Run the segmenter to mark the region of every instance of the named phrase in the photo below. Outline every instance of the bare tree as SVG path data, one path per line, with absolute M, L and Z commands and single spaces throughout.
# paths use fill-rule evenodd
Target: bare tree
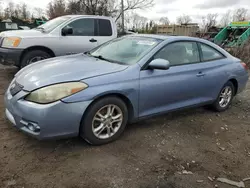
M 50 19 L 52 19 L 56 17 L 55 10 L 54 11 L 54 6 L 53 2 L 50 2 L 47 7 L 47 14 Z M 33 13 L 32 16 L 33 18 Z
M 223 14 L 221 19 L 220 22 L 220 26 L 224 27 L 228 25 L 229 25 L 229 24 L 232 20 L 232 13 L 229 9 L 225 14 Z
M 85 13 L 84 8 L 83 8 L 81 3 L 79 2 L 81 1 L 74 0 L 70 0 L 68 3 L 67 10 L 68 14 L 83 14 Z
M 218 14 L 208 14 L 207 16 L 203 16 L 202 19 L 202 26 L 205 32 L 209 30 L 209 28 L 210 28 L 216 25 L 216 21 L 217 21 Z
M 11 18 L 12 17 L 16 16 L 15 15 L 15 4 L 13 2 L 9 2 L 8 5 L 9 10 Z
M 22 15 L 21 14 L 22 12 L 21 7 L 18 3 L 16 6 L 15 4 L 14 14 L 15 12 L 15 17 L 17 18 L 21 18 Z
M 102 15 L 111 16 L 116 10 L 114 9 L 116 2 L 115 4 L 115 0 L 77 0 L 79 1 L 74 1 L 77 2 L 82 7 L 81 11 L 85 12 L 85 14 L 96 15 Z
M 14 17 L 15 15 L 15 10 L 14 3 L 13 2 L 9 2 L 5 9 L 4 10 L 4 17 L 7 18 Z
M 124 21 L 127 28 L 133 28 L 136 29 L 132 26 L 135 26 L 133 25 L 134 21 L 133 23 L 135 13 L 133 12 L 127 12 L 126 14 L 125 12 L 125 17 Z M 122 23 L 121 22 L 117 22 L 118 25 L 118 23 L 121 24 L 121 27 L 122 27 Z M 123 28 L 119 28 L 121 29 Z
M 180 24 L 187 24 L 191 22 L 192 20 L 190 16 L 188 15 L 183 15 L 178 17 L 177 18 L 177 23 Z
M 36 7 L 34 10 L 38 18 L 42 18 L 44 15 L 44 10 L 42 8 Z
M 123 12 L 126 13 L 126 12 L 141 9 L 152 7 L 154 0 L 124 0 L 124 7 L 123 11 L 121 11 L 120 0 L 119 1 L 115 0 L 70 0 L 69 4 L 68 5 L 68 13 L 82 12 L 83 13 L 93 15 L 103 15 L 115 17 L 117 22 L 119 20 Z M 50 10 L 51 9 L 51 5 L 49 5 Z
M 160 18 L 159 22 L 164 25 L 169 25 L 170 23 L 169 19 L 167 18 L 169 17 L 163 17 L 161 18 Z
M 54 0 L 48 4 L 48 8 L 47 11 L 48 17 L 52 19 L 53 18 L 67 14 L 67 8 L 65 0 Z
M 7 6 L 4 10 L 4 15 L 2 16 L 6 19 L 10 17 L 10 15 L 8 7 Z
M 148 19 L 145 17 L 138 15 L 140 14 L 135 13 L 133 14 L 132 15 L 130 20 L 132 24 L 134 29 L 137 30 L 139 30 L 146 26 Z
M 233 21 L 245 21 L 247 18 L 248 10 L 244 8 L 238 8 L 240 9 L 236 9 L 234 12 L 233 17 Z
M 126 0 L 124 4 L 124 9 L 123 11 L 125 12 L 133 10 L 144 9 L 152 7 L 154 3 L 154 0 Z M 116 17 L 116 21 L 119 20 L 122 14 L 122 11 L 118 11 L 119 9 L 117 6 L 116 9 L 118 13 Z
M 30 13 L 27 8 L 27 4 L 23 3 L 21 6 L 21 15 L 22 19 L 26 20 L 27 19 L 29 18 L 30 14 Z
M 3 3 L 3 0 L 0 0 L 0 10 L 3 10 L 3 5 L 2 7 Z M 3 18 L 4 16 L 4 12 L 0 11 L 0 18 Z

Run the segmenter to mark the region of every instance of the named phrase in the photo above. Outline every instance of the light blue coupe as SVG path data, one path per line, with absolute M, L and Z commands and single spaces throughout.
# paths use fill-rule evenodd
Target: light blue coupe
M 24 132 L 39 139 L 58 138 L 80 136 L 90 143 L 95 145 L 104 144 L 115 140 L 120 136 L 129 122 L 136 121 L 146 117 L 193 106 L 211 105 L 216 111 L 224 111 L 229 107 L 234 96 L 244 89 L 248 80 L 247 66 L 242 62 L 211 42 L 197 38 L 153 35 L 131 35 L 113 40 L 87 53 L 44 60 L 30 65 L 18 72 L 9 87 L 5 95 L 6 115 L 13 125 Z

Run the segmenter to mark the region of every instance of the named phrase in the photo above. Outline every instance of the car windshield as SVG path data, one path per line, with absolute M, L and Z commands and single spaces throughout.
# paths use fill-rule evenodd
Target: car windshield
M 109 42 L 90 52 L 89 54 L 92 56 L 113 62 L 114 62 L 131 65 L 136 63 L 145 55 L 150 51 L 162 41 L 157 39 L 144 37 L 130 36 L 132 37 L 125 37 L 116 39 Z
M 47 22 L 46 23 L 41 25 L 34 29 L 40 30 L 38 29 L 40 29 L 46 32 L 49 32 L 56 28 L 58 26 L 71 18 L 70 16 L 62 16 L 64 17 L 59 17 L 51 20 Z

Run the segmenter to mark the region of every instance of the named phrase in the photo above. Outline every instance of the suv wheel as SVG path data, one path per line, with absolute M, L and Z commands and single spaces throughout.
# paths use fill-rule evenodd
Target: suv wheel
M 39 61 L 46 59 L 51 57 L 51 55 L 44 51 L 40 50 L 32 50 L 34 51 L 30 51 L 26 53 L 22 59 L 21 64 L 21 66 L 19 67 L 23 68 L 28 65 L 36 62 Z

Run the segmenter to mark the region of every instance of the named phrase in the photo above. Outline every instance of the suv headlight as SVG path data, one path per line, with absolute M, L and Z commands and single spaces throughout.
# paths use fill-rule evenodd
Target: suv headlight
M 7 48 L 18 47 L 21 41 L 21 38 L 17 37 L 5 37 L 4 40 L 3 38 L 2 47 Z
M 87 88 L 88 86 L 87 84 L 80 82 L 68 82 L 70 83 L 65 83 L 57 84 L 41 88 L 30 93 L 25 99 L 25 100 L 41 104 L 46 104 L 54 102 L 66 97 L 67 97 L 83 90 Z

